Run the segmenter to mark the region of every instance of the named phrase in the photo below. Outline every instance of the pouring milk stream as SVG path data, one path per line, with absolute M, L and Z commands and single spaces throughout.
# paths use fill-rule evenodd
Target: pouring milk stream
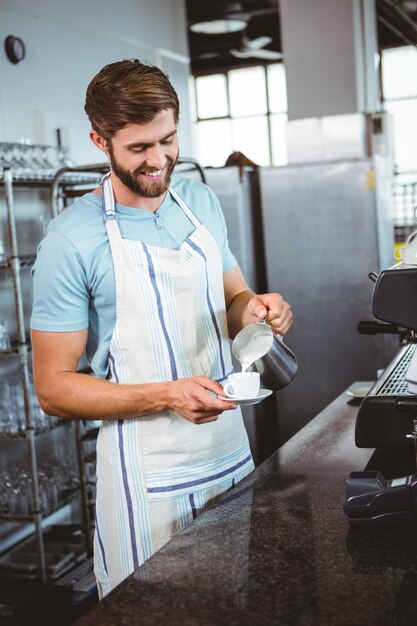
M 258 323 L 259 329 L 257 329 L 247 342 L 243 344 L 236 355 L 242 367 L 242 372 L 246 372 L 249 367 L 257 360 L 266 354 L 271 348 L 273 341 L 273 334 L 270 328 L 265 323 Z

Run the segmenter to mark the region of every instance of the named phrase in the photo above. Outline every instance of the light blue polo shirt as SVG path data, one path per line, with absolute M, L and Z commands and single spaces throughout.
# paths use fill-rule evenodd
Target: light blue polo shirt
M 89 328 L 87 356 L 95 376 L 106 377 L 108 352 L 116 317 L 114 269 L 102 211 L 101 196 L 89 192 L 76 201 L 50 223 L 46 236 L 39 245 L 37 257 L 33 270 L 34 299 L 30 326 L 36 330 L 54 332 L 67 332 Z M 194 226 L 169 193 L 155 214 L 145 209 L 138 209 L 116 204 L 118 225 L 123 238 L 142 241 L 148 244 L 177 250 L 181 244 L 194 230 Z M 223 259 L 223 268 L 226 273 L 238 263 L 229 248 L 225 221 L 218 199 L 206 185 L 198 181 L 174 175 L 171 185 L 198 218 L 208 229 L 217 243 Z

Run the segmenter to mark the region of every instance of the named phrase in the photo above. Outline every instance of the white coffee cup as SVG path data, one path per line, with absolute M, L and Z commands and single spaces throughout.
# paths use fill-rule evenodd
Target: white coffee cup
M 405 264 L 410 265 L 417 265 L 417 231 L 413 231 L 409 236 L 406 241 L 405 245 L 397 248 L 394 253 L 394 257 L 398 260 Z
M 228 397 L 238 399 L 246 399 L 258 397 L 260 386 L 260 374 L 257 372 L 238 372 L 229 375 L 228 379 L 223 386 L 225 393 Z

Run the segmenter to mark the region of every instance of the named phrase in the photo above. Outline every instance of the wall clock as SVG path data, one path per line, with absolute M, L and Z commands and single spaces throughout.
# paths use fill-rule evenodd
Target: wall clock
M 23 60 L 26 52 L 24 43 L 22 39 L 12 35 L 8 35 L 5 40 L 5 49 L 7 57 L 11 63 L 16 64 Z

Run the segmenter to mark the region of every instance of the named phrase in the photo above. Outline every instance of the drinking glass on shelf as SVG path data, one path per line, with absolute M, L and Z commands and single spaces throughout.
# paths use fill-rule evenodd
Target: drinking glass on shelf
M 8 494 L 8 502 L 9 514 L 14 517 L 18 512 L 19 491 L 15 484 L 9 483 L 7 485 L 9 489 Z
M 13 178 L 17 180 L 23 179 L 27 177 L 29 172 L 29 166 L 26 157 L 25 150 L 26 148 L 24 144 L 14 143 L 10 145 L 10 167 L 12 171 Z
M 35 178 L 41 180 L 48 180 L 54 173 L 55 169 L 54 165 L 51 161 L 49 155 L 50 146 L 46 145 L 34 145 L 33 163 L 35 168 Z
M 25 412 L 23 390 L 22 385 L 18 382 L 14 383 L 10 383 L 10 389 L 11 403 L 14 419 L 14 428 L 13 432 L 23 432 L 26 426 Z
M 7 150 L 6 145 L 4 142 L 0 142 L 0 170 L 1 170 L 6 167 L 8 167 L 9 163 L 7 157 Z
M 4 168 L 12 168 L 13 150 L 13 143 L 3 142 L 2 145 L 2 155 L 1 160 L 3 169 Z
M 28 516 L 32 512 L 31 499 L 31 484 L 32 482 L 30 476 L 25 472 L 27 471 L 22 471 L 18 478 L 16 482 L 15 490 L 16 496 L 15 511 L 15 515 L 22 516 Z
M 48 499 L 48 493 L 46 488 L 47 480 L 48 479 L 42 479 L 42 481 L 38 483 L 39 503 L 39 507 L 42 513 L 44 514 L 48 514 L 50 510 L 50 507 Z
M 8 331 L 8 326 L 6 320 L 0 320 L 0 352 L 3 351 L 10 351 L 11 349 L 11 344 L 10 337 Z
M 0 473 L 0 514 L 5 515 L 9 514 L 8 499 L 8 489 L 7 484 L 8 476 L 6 470 L 1 470 Z
M 71 160 L 69 154 L 69 148 L 66 146 L 58 146 L 56 147 L 57 159 L 57 163 L 58 169 L 65 167 L 72 167 L 75 165 L 74 164 Z
M 20 496 L 20 491 L 18 485 L 18 478 L 16 468 L 15 468 L 0 471 L 1 488 L 0 503 L 0 510 L 3 515 L 9 515 L 13 516 L 18 514 L 20 506 L 19 502 Z
M 11 432 L 13 420 L 12 405 L 10 390 L 10 386 L 8 382 L 3 382 L 3 380 L 0 384 L 0 432 Z
M 33 173 L 32 168 L 32 159 L 33 147 L 29 139 L 25 139 L 20 142 L 20 144 L 16 144 L 16 149 L 18 154 L 18 158 L 19 168 L 17 171 L 17 177 L 21 179 L 28 179 L 32 178 Z

